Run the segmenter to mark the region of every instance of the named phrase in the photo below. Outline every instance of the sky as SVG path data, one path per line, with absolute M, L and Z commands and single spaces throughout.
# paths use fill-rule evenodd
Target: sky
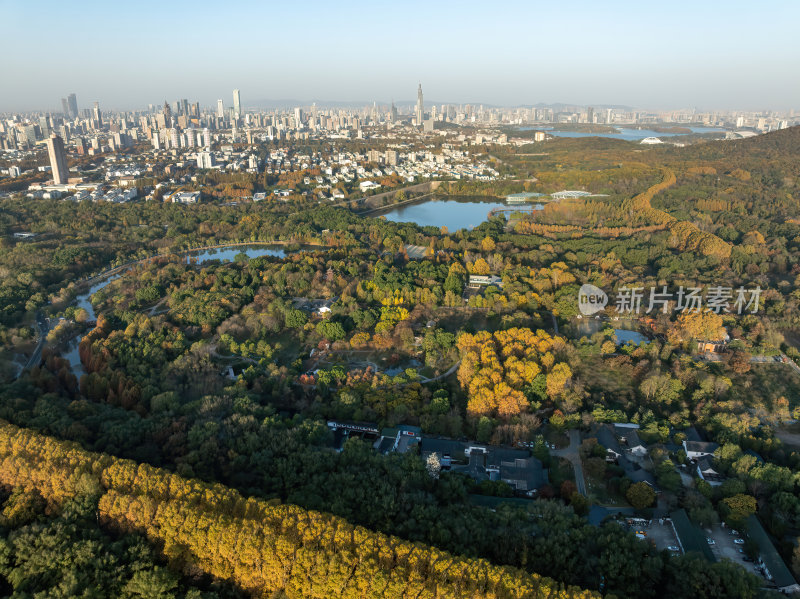
M 182 98 L 212 107 L 220 97 L 230 106 L 233 88 L 240 88 L 244 107 L 251 107 L 263 100 L 362 102 L 414 101 L 418 83 L 422 83 L 426 103 L 478 103 L 507 106 L 558 103 L 582 105 L 624 105 L 647 109 L 774 110 L 800 109 L 800 43 L 796 26 L 800 20 L 799 0 L 724 1 L 530 0 L 526 2 L 449 0 L 431 2 L 333 1 L 162 1 L 0 0 L 3 33 L 0 37 L 0 111 L 61 110 L 61 98 L 74 91 L 81 109 L 99 101 L 103 109 L 135 109 Z

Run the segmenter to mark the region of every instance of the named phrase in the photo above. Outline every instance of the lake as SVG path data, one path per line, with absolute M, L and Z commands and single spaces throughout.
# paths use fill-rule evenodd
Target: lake
M 254 245 L 252 246 L 238 246 L 218 248 L 209 250 L 204 250 L 199 252 L 191 251 L 184 254 L 188 259 L 194 261 L 199 264 L 203 264 L 214 260 L 218 260 L 222 262 L 232 262 L 237 255 L 244 253 L 249 259 L 265 256 L 270 256 L 282 258 L 286 256 L 287 252 L 283 247 L 275 246 Z
M 490 211 L 496 208 L 514 208 L 527 209 L 529 205 L 519 205 L 511 206 L 501 201 L 493 201 L 476 198 L 470 199 L 435 198 L 417 203 L 407 204 L 390 209 L 380 215 L 393 222 L 411 222 L 421 226 L 446 227 L 451 232 L 461 229 L 471 229 L 486 221 Z M 542 209 L 542 204 L 536 204 L 533 209 Z
M 596 137 L 601 137 L 619 139 L 630 141 L 639 141 L 648 137 L 655 137 L 662 138 L 686 135 L 682 133 L 660 133 L 656 131 L 645 129 L 619 128 L 617 133 L 597 133 L 570 131 L 555 131 L 549 128 L 527 127 L 520 127 L 519 130 L 536 130 L 545 131 L 549 134 L 555 137 L 575 138 Z M 709 127 L 687 127 L 694 133 L 700 134 L 707 133 L 725 133 L 725 129 Z

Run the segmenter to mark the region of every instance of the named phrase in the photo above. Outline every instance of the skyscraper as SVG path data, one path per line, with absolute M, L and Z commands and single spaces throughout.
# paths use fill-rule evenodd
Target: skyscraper
M 76 96 L 75 92 L 68 95 L 68 104 L 71 118 L 76 118 L 78 115 L 78 109 Z
M 54 134 L 47 140 L 48 153 L 53 176 L 54 184 L 61 185 L 67 183 L 69 174 L 66 155 L 62 138 Z
M 65 117 L 69 117 L 70 115 L 70 111 L 68 102 L 67 98 L 63 98 L 61 99 L 62 107 L 62 112 L 64 113 Z
M 172 115 L 170 107 L 165 99 L 162 113 L 163 111 L 164 120 L 165 124 L 164 127 L 167 128 L 171 127 Z
M 224 118 L 224 106 L 223 101 L 222 99 L 218 99 L 217 106 L 217 117 L 220 118 Z
M 233 92 L 234 114 L 235 118 L 238 119 L 242 113 L 241 112 L 241 107 L 240 92 L 238 89 L 234 89 Z
M 422 93 L 421 82 L 418 87 L 417 100 L 415 115 L 416 125 L 420 126 L 423 124 L 424 116 L 423 91 Z
M 99 106 L 99 102 L 94 102 L 93 113 L 93 117 L 97 122 L 98 128 L 102 128 L 103 124 L 102 121 L 102 117 Z

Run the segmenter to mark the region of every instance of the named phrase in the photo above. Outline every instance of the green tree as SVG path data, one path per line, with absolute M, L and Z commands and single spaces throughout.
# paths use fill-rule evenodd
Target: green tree
M 655 493 L 651 487 L 645 482 L 639 482 L 631 485 L 626 492 L 626 497 L 633 507 L 639 510 L 641 510 L 651 506 L 655 499 Z

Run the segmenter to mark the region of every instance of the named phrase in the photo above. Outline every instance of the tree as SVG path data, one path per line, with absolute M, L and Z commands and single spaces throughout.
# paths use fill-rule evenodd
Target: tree
M 736 525 L 740 524 L 748 517 L 756 512 L 757 504 L 755 497 L 744 494 L 739 494 L 723 499 L 720 503 L 725 519 L 732 524 Z
M 491 237 L 487 236 L 481 241 L 481 247 L 482 251 L 487 252 L 494 251 L 496 246 L 494 241 Z
M 472 268 L 472 272 L 477 275 L 487 275 L 491 272 L 488 263 L 482 257 L 477 259 L 474 263 Z
M 713 312 L 682 312 L 678 318 L 678 325 L 685 338 L 690 339 L 709 341 L 718 341 L 723 339 L 726 333 L 723 324 L 722 316 Z
M 307 323 L 308 319 L 306 315 L 302 310 L 296 309 L 288 309 L 285 314 L 285 325 L 289 328 L 301 328 Z
M 328 320 L 324 320 L 318 324 L 316 328 L 318 334 L 329 341 L 334 342 L 343 339 L 346 334 L 342 325 L 338 322 Z
M 441 471 L 441 463 L 438 454 L 435 452 L 429 454 L 426 460 L 426 469 L 429 475 L 434 479 L 438 479 Z
M 652 505 L 655 499 L 655 493 L 651 487 L 646 482 L 639 482 L 631 485 L 626 492 L 626 497 L 633 507 L 638 510 L 642 510 Z

